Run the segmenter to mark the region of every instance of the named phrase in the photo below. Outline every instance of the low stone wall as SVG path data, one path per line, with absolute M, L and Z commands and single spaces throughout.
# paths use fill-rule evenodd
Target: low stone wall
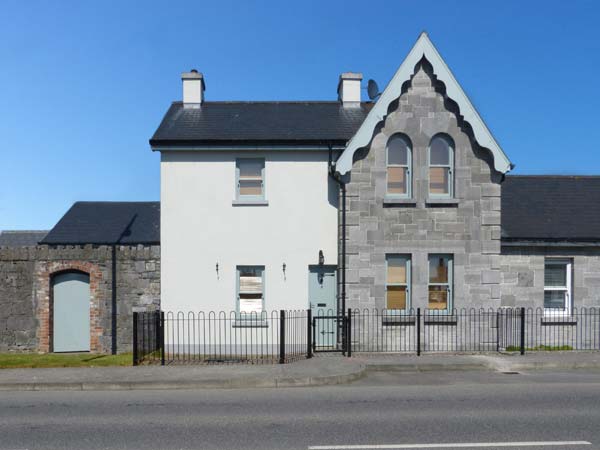
M 91 310 L 91 351 L 102 353 L 110 352 L 112 341 L 111 301 L 112 289 L 112 251 L 110 246 L 44 246 L 13 248 L 0 248 L 0 351 L 52 351 L 52 313 L 51 282 L 53 274 L 67 270 L 78 270 L 90 274 Z M 160 246 L 117 246 L 117 352 L 130 351 L 132 342 L 132 312 L 154 310 L 160 307 Z
M 37 346 L 36 332 L 37 328 L 35 297 L 33 286 L 36 248 L 15 249 L 7 248 L 0 248 L 0 351 L 13 350 L 35 350 Z

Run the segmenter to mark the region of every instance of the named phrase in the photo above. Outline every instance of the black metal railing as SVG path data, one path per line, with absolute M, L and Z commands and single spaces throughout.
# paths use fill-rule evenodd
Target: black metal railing
M 133 312 L 133 365 L 137 365 L 144 362 L 156 362 L 164 360 L 163 328 L 164 314 L 160 311 L 152 311 L 148 312 Z
M 492 309 L 456 309 L 449 311 L 430 310 L 417 308 L 405 311 L 368 309 L 349 309 L 342 316 L 335 311 L 318 311 L 313 314 L 311 310 L 279 311 L 241 316 L 234 312 L 185 313 L 157 312 L 134 313 L 133 326 L 133 351 L 134 365 L 142 363 L 192 363 L 215 364 L 245 363 L 249 364 L 282 363 L 312 357 L 314 352 L 337 351 L 351 356 L 353 352 L 422 353 L 435 353 L 524 352 L 535 351 L 600 350 L 600 308 L 579 308 L 567 313 L 545 309 L 508 308 Z
M 513 352 L 565 350 L 600 350 L 600 308 L 578 308 L 568 313 L 539 308 L 459 309 L 448 311 L 431 310 L 418 308 L 405 311 L 366 309 L 349 311 L 349 344 L 354 352 L 424 353 L 428 352 L 473 353 L 499 351 Z
M 311 331 L 310 311 L 302 310 L 278 311 L 241 315 L 235 312 L 196 312 L 134 313 L 134 365 L 144 362 L 160 362 L 164 364 L 180 363 L 226 364 L 241 363 L 253 364 L 276 363 L 284 363 L 312 356 L 310 339 Z M 139 332 L 148 327 L 149 322 L 156 323 L 160 331 Z M 154 341 L 158 335 L 161 342 Z
M 506 351 L 519 351 L 523 353 L 527 351 L 575 351 L 600 350 L 600 309 L 595 307 L 585 308 L 574 308 L 570 313 L 566 313 L 562 310 L 538 309 L 529 308 L 503 309 L 499 311 L 499 322 L 501 326 L 499 341 L 499 349 Z

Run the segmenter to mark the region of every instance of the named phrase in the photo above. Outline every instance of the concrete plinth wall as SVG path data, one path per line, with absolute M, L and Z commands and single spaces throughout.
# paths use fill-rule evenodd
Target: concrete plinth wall
M 452 254 L 454 258 L 454 308 L 472 307 L 481 308 L 498 307 L 500 303 L 500 214 L 501 175 L 492 169 L 490 152 L 480 148 L 470 135 L 469 128 L 452 109 L 453 102 L 444 97 L 443 87 L 438 83 L 426 63 L 418 67 L 414 76 L 380 127 L 376 128 L 370 147 L 358 152 L 358 160 L 354 163 L 347 187 L 347 306 L 354 308 L 385 308 L 386 254 L 410 254 L 412 261 L 412 308 L 426 308 L 428 303 L 428 255 L 436 253 Z M 412 189 L 415 205 L 395 205 L 383 204 L 386 193 L 386 145 L 390 136 L 399 132 L 404 133 L 412 141 Z M 454 185 L 456 205 L 428 205 L 428 147 L 432 137 L 439 133 L 449 134 L 455 144 Z
M 90 311 L 91 331 L 90 340 L 92 352 L 107 353 L 111 351 L 112 337 L 112 314 L 111 307 L 112 277 L 112 252 L 110 246 L 45 246 L 10 248 L 0 248 L 0 351 L 52 351 L 52 278 L 55 273 L 74 270 L 88 273 L 90 277 Z M 160 246 L 117 246 L 117 352 L 131 351 L 132 337 L 132 312 L 158 309 L 160 302 Z

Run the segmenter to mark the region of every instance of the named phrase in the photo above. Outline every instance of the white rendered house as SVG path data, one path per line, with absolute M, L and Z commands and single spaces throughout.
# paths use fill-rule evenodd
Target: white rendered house
M 318 288 L 319 294 L 312 299 L 313 307 L 332 309 L 337 307 L 338 215 L 339 185 L 331 174 L 331 165 L 368 112 L 360 102 L 360 76 L 348 73 L 339 78 L 340 101 L 324 102 L 208 102 L 204 100 L 204 81 L 201 73 L 183 73 L 183 102 L 174 102 L 151 141 L 152 149 L 161 152 L 161 304 L 164 311 L 234 311 L 240 314 L 287 309 L 307 309 L 311 307 L 310 291 Z

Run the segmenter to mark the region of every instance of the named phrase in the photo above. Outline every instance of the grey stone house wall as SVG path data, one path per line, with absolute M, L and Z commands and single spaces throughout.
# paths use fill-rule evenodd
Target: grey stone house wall
M 453 254 L 454 262 L 453 307 L 458 308 L 486 308 L 500 306 L 500 220 L 501 175 L 491 168 L 489 151 L 480 148 L 471 136 L 469 126 L 457 116 L 454 103 L 445 97 L 443 85 L 437 81 L 424 60 L 418 67 L 410 83 L 406 83 L 399 100 L 392 104 L 384 123 L 376 129 L 371 144 L 355 161 L 347 187 L 347 308 L 385 308 L 386 254 L 410 254 L 412 261 L 412 308 L 426 308 L 428 304 L 428 255 L 438 253 Z M 447 133 L 455 142 L 454 189 L 457 205 L 428 206 L 428 146 L 432 137 L 439 133 Z M 406 134 L 412 142 L 412 191 L 416 206 L 383 204 L 386 191 L 386 144 L 390 136 L 398 132 Z
M 592 247 L 573 247 L 567 248 L 545 247 L 534 247 L 530 246 L 516 247 L 503 246 L 501 257 L 501 306 L 510 307 L 543 308 L 544 304 L 544 267 L 546 258 L 572 259 L 572 303 L 575 308 L 588 307 L 600 308 L 600 248 Z
M 111 352 L 111 282 L 112 255 L 110 246 L 46 246 L 11 248 L 0 248 L 0 351 L 45 351 L 44 345 L 39 338 L 43 319 L 40 315 L 40 305 L 47 299 L 52 267 L 88 267 L 98 273 L 97 286 L 91 286 L 92 296 L 98 307 L 100 333 L 97 351 Z M 160 305 L 160 246 L 119 246 L 117 252 L 117 298 L 118 304 L 117 327 L 117 348 L 119 352 L 131 351 L 132 337 L 132 311 L 156 310 Z

